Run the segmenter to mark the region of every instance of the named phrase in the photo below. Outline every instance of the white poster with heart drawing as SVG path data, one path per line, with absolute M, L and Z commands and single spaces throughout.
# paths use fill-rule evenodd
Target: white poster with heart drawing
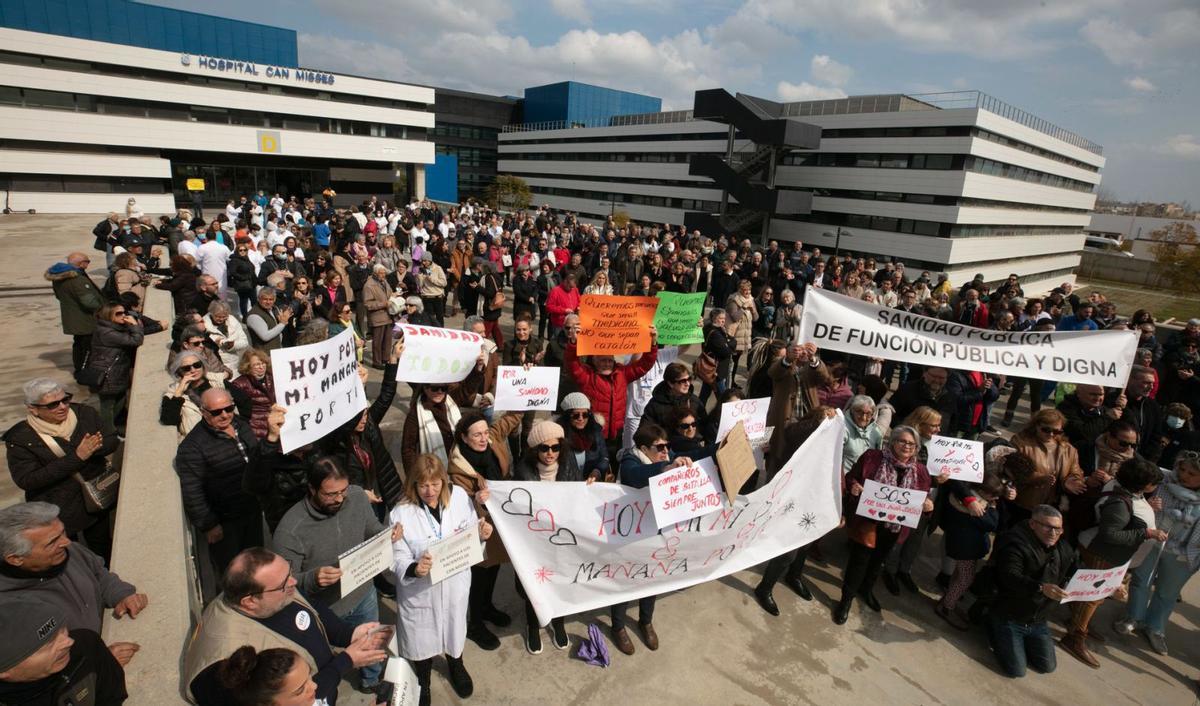
M 1120 587 L 1129 568 L 1128 562 L 1120 566 L 1107 569 L 1079 569 L 1072 576 L 1065 589 L 1067 595 L 1059 602 L 1064 603 L 1080 601 L 1096 601 L 1105 599 Z
M 982 482 L 984 474 L 984 447 L 981 441 L 934 435 L 929 441 L 927 469 L 931 477 L 937 477 L 947 472 L 950 479 L 974 483 Z
M 869 479 L 865 481 L 855 514 L 871 519 L 888 523 L 896 523 L 912 528 L 917 527 L 922 511 L 927 492 L 883 484 Z
M 739 495 L 732 507 L 725 506 L 705 515 L 659 527 L 649 489 L 606 483 L 489 482 L 488 510 L 542 625 L 548 624 L 551 619 L 676 590 L 746 569 L 816 540 L 839 524 L 841 511 L 841 457 L 844 423 L 840 415 L 823 423 L 770 482 L 749 495 Z

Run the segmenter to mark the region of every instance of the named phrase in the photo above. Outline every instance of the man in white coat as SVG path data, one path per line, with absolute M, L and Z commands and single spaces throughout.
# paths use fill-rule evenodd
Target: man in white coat
M 403 526 L 404 537 L 392 545 L 397 586 L 398 642 L 400 655 L 411 662 L 421 687 L 420 704 L 430 704 L 430 678 L 433 658 L 443 654 L 447 658 L 451 685 L 460 699 L 468 698 L 473 692 L 473 682 L 463 663 L 471 576 L 467 566 L 435 583 L 429 578 L 434 561 L 431 551 L 438 542 L 466 532 L 485 541 L 491 534 L 493 526 L 478 517 L 472 500 L 462 488 L 450 483 L 445 466 L 435 455 L 422 454 L 407 471 L 405 497 L 391 512 L 391 524 Z M 476 502 L 486 502 L 488 490 L 477 493 Z
M 227 265 L 231 252 L 228 247 L 216 240 L 205 239 L 202 245 L 197 250 L 197 262 L 203 274 L 213 277 L 219 285 L 219 295 L 221 299 L 225 299 L 227 290 Z

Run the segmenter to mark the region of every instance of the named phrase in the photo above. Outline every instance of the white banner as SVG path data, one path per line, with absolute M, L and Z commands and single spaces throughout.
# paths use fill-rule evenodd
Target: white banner
M 280 442 L 284 453 L 321 439 L 363 410 L 367 405 L 363 384 L 359 376 L 353 331 L 346 329 L 335 337 L 313 344 L 271 350 L 271 368 L 277 403 L 287 408 L 285 421 L 280 433 Z
M 1073 574 L 1064 590 L 1067 595 L 1059 602 L 1064 603 L 1082 601 L 1096 601 L 1105 599 L 1120 587 L 1127 572 L 1130 564 L 1128 562 L 1120 566 L 1108 569 L 1079 569 Z
M 648 488 L 636 489 L 609 483 L 490 482 L 489 512 L 542 625 L 555 618 L 687 587 L 732 574 L 814 541 L 838 525 L 841 513 L 841 455 L 844 424 L 840 416 L 825 421 L 769 483 L 711 514 L 658 529 Z
M 935 435 L 929 441 L 927 468 L 930 476 L 936 478 L 947 472 L 950 479 L 976 483 L 982 482 L 984 475 L 984 445 L 980 441 Z
M 494 407 L 494 411 L 555 411 L 561 371 L 559 367 L 531 367 L 527 369 L 522 366 L 498 366 Z
M 766 433 L 767 412 L 772 398 L 764 398 L 746 399 L 723 403 L 721 410 L 720 421 L 716 441 L 719 445 L 739 420 L 744 422 L 747 436 L 753 444 L 756 440 L 762 439 Z
M 1138 339 L 1132 331 L 1064 332 L 1005 332 L 982 329 L 883 307 L 842 295 L 808 287 L 801 324 L 800 343 L 811 342 L 821 348 L 882 359 L 1046 380 L 1124 388 L 1131 370 Z
M 394 327 L 395 333 L 403 335 L 405 347 L 399 362 L 396 379 L 403 382 L 422 383 L 453 383 L 462 381 L 473 370 L 486 338 L 472 332 L 441 328 L 413 325 L 401 323 Z
M 857 515 L 885 523 L 896 523 L 915 529 L 919 522 L 927 492 L 883 484 L 868 478 L 863 485 L 856 511 Z

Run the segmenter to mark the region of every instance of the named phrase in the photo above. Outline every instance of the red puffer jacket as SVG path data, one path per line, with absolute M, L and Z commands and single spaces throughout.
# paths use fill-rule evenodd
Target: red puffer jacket
M 610 375 L 601 375 L 593 367 L 581 363 L 576 354 L 576 346 L 572 344 L 565 347 L 563 364 L 575 379 L 581 390 L 591 401 L 593 411 L 602 415 L 605 421 L 603 431 L 606 440 L 617 438 L 622 434 L 627 398 L 627 386 L 647 373 L 657 360 L 657 346 L 628 365 L 616 364 Z

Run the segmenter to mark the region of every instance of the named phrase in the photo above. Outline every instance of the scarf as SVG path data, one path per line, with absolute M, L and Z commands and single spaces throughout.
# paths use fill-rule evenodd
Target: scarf
M 421 452 L 435 454 L 443 463 L 448 465 L 448 458 L 446 446 L 446 436 L 452 432 L 443 432 L 433 412 L 427 408 L 423 399 L 416 404 L 418 416 L 418 426 Z M 457 425 L 461 417 L 461 413 L 455 402 L 447 394 L 444 404 L 448 425 L 451 430 Z
M 477 474 L 488 480 L 503 480 L 503 475 L 497 457 L 490 447 L 481 452 L 476 451 L 466 444 L 460 443 L 458 447 L 464 459 Z
M 570 437 L 569 444 L 572 451 L 581 452 L 586 452 L 591 450 L 594 444 L 595 438 L 595 433 L 590 419 L 587 426 L 582 430 L 578 430 L 572 425 L 568 419 L 563 426 L 569 430 Z
M 37 417 L 31 413 L 27 415 L 27 422 L 30 426 L 43 440 L 52 452 L 59 458 L 65 457 L 65 453 L 57 443 L 51 443 L 55 438 L 70 441 L 76 429 L 78 418 L 74 409 L 69 408 L 68 416 L 63 423 L 57 425 Z
M 1096 453 L 1096 470 L 1103 470 L 1111 476 L 1115 476 L 1117 468 L 1125 461 L 1133 457 L 1135 453 L 1135 448 L 1124 449 L 1120 451 L 1113 450 L 1108 444 L 1109 436 L 1107 432 L 1097 439 L 1094 445 Z
M 540 461 L 535 464 L 537 469 L 540 481 L 549 482 L 555 481 L 558 473 L 559 465 L 557 463 L 550 465 L 542 464 Z
M 971 404 L 970 410 L 971 416 L 971 429 L 978 428 L 984 407 L 982 402 L 976 402 Z M 975 388 L 982 388 L 984 383 L 984 377 L 983 373 L 976 371 L 970 371 L 966 373 L 971 384 Z
M 1166 482 L 1159 486 L 1158 496 L 1164 500 L 1164 508 L 1159 514 L 1161 519 L 1157 526 L 1169 532 L 1166 550 L 1186 559 L 1189 567 L 1193 572 L 1200 568 L 1200 491 L 1189 489 L 1179 484 L 1175 473 L 1168 473 Z
M 901 464 L 894 456 L 890 447 L 885 446 L 882 450 L 882 456 L 879 467 L 873 479 L 882 484 L 909 489 L 915 488 L 916 472 L 916 456 L 906 464 Z M 898 523 L 884 523 L 885 528 L 892 532 L 899 532 L 902 526 Z

